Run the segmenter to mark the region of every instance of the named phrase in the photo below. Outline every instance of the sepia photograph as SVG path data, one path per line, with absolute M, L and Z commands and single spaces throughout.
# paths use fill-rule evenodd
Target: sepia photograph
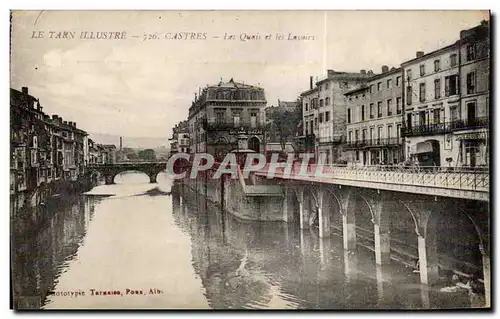
M 347 310 L 492 310 L 490 162 L 492 158 L 490 126 L 491 102 L 491 12 L 487 10 L 394 11 L 286 10 L 183 10 L 10 10 L 10 299 L 12 310 Z

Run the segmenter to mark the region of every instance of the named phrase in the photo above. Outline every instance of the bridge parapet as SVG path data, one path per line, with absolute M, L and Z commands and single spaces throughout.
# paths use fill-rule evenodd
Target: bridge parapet
M 156 183 L 158 173 L 166 170 L 166 162 L 126 162 L 124 163 L 105 164 L 91 165 L 87 166 L 87 169 L 100 172 L 103 176 L 106 184 L 113 184 L 115 176 L 123 172 L 132 170 L 142 172 L 148 175 L 151 183 Z
M 451 170 L 435 167 L 426 167 L 410 168 L 382 166 L 352 167 L 343 167 L 331 165 L 312 165 L 302 168 L 300 163 L 295 163 L 291 168 L 288 175 L 285 167 L 278 167 L 275 174 L 277 178 L 296 180 L 307 180 L 311 181 L 380 189 L 453 197 L 463 197 L 489 201 L 490 176 L 488 170 Z M 263 176 L 268 174 L 270 166 L 266 166 L 256 174 Z

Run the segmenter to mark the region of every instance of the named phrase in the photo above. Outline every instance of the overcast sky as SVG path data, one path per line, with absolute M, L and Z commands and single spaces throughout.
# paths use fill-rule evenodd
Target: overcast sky
M 169 137 L 174 124 L 187 117 L 188 109 L 198 88 L 232 78 L 236 81 L 262 86 L 266 91 L 268 105 L 276 105 L 277 99 L 294 101 L 300 93 L 308 88 L 310 75 L 320 78 L 326 76 L 326 68 L 341 71 L 357 71 L 365 69 L 379 73 L 382 65 L 397 66 L 402 62 L 414 57 L 416 51 L 429 52 L 456 41 L 461 30 L 475 26 L 488 17 L 488 12 L 470 11 L 378 11 L 368 12 L 364 11 L 244 12 L 227 12 L 87 11 L 46 11 L 42 13 L 33 11 L 13 13 L 11 60 L 11 87 L 18 89 L 28 85 L 31 94 L 38 98 L 48 114 L 57 114 L 69 121 L 75 121 L 79 127 L 90 132 L 139 137 Z M 127 40 L 111 40 L 49 39 L 50 31 L 75 31 L 78 38 L 81 31 L 127 32 Z M 177 32 L 206 32 L 207 40 L 166 40 L 163 35 Z M 275 40 L 276 33 L 311 36 L 315 40 Z M 261 40 L 240 41 L 241 33 L 260 35 Z M 156 33 L 161 39 L 142 41 L 145 32 Z M 33 31 L 44 31 L 44 38 L 32 38 Z M 222 40 L 225 33 L 235 35 L 236 40 Z M 266 34 L 272 34 L 273 40 L 264 40 Z

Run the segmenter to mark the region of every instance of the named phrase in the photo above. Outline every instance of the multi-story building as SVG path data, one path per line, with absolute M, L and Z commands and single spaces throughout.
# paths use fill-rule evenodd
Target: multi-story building
M 189 138 L 188 121 L 182 121 L 176 124 L 172 130 L 172 136 L 173 137 L 169 138 L 170 144 L 170 153 L 171 155 L 179 152 L 184 153 L 190 153 L 189 147 L 190 145 Z
M 87 135 L 85 131 L 76 128 L 76 123 L 64 121 L 58 116 L 54 114 L 51 118 L 43 112 L 43 108 L 40 104 L 38 99 L 30 95 L 27 87 L 23 87 L 21 91 L 11 89 L 10 95 L 11 111 L 10 117 L 11 121 L 11 192 L 32 190 L 45 183 L 60 179 L 73 180 L 84 174 L 85 164 L 85 140 Z
M 488 123 L 489 97 L 489 31 L 487 23 L 462 32 L 459 40 L 450 45 L 427 54 L 419 51 L 414 59 L 402 63 L 405 103 L 404 132 L 406 143 L 406 159 L 417 161 L 423 166 L 446 166 L 455 167 L 485 165 L 488 157 L 486 128 Z
M 316 156 L 322 155 L 327 163 L 337 163 L 345 160 L 342 156 L 342 145 L 345 140 L 346 132 L 346 105 L 344 93 L 360 85 L 373 75 L 373 72 L 367 72 L 361 69 L 360 73 L 338 72 L 328 69 L 326 78 L 319 81 L 313 87 L 313 77 L 310 78 L 310 86 L 309 90 L 302 93 L 303 120 L 304 136 L 306 138 L 311 135 L 315 135 L 315 150 Z
M 207 152 L 218 158 L 223 158 L 227 152 L 235 150 L 251 149 L 258 153 L 263 152 L 264 146 L 264 109 L 266 105 L 265 90 L 259 87 L 236 82 L 232 79 L 228 82 L 221 82 L 216 85 L 208 86 L 202 90 L 200 94 L 196 96 L 189 110 L 188 123 L 190 147 L 190 152 Z
M 489 140 L 490 82 L 490 47 L 489 26 L 486 21 L 480 25 L 469 30 L 465 30 L 460 33 L 459 48 L 460 46 L 460 67 L 459 71 L 460 77 L 460 90 L 461 96 L 459 109 L 450 119 L 454 121 L 453 132 L 454 139 L 458 141 L 458 157 L 456 165 L 469 167 L 480 166 L 485 166 L 489 164 Z
M 117 149 L 115 145 L 113 144 L 100 144 L 101 150 L 101 163 L 104 164 L 115 164 L 116 162 Z
M 371 77 L 359 87 L 345 93 L 347 111 L 346 116 L 346 122 L 347 140 L 345 146 L 348 164 L 356 166 L 361 165 L 395 164 L 403 160 L 401 131 L 402 123 L 402 74 L 400 68 L 392 68 L 390 71 L 388 66 L 382 66 L 382 73 Z
M 89 147 L 88 154 L 88 163 L 89 165 L 93 165 L 100 164 L 99 160 L 100 154 L 99 156 L 100 151 L 99 148 L 100 150 L 99 144 L 95 143 L 92 139 L 88 139 L 88 149 Z

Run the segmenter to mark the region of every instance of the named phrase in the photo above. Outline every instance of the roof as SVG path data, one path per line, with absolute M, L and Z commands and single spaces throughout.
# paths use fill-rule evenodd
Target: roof
M 401 66 L 403 66 L 414 63 L 418 61 L 424 60 L 436 55 L 452 49 L 458 46 L 459 41 L 456 41 L 456 42 L 452 44 L 441 48 L 423 55 L 420 57 L 411 59 L 401 63 Z
M 329 80 L 342 80 L 363 79 L 367 79 L 373 76 L 373 74 L 369 74 L 350 72 L 333 72 L 333 74 L 324 79 L 320 80 L 321 81 L 316 82 L 316 84 L 320 84 L 325 82 Z
M 115 148 L 117 147 L 113 144 L 99 144 L 104 148 Z
M 228 82 L 223 82 L 222 80 L 216 85 L 209 86 L 209 87 L 214 88 L 222 87 L 225 88 L 240 88 L 238 89 L 246 88 L 251 89 L 249 88 L 258 89 L 262 89 L 262 88 L 255 86 L 250 85 L 238 82 L 235 82 L 232 77 Z

